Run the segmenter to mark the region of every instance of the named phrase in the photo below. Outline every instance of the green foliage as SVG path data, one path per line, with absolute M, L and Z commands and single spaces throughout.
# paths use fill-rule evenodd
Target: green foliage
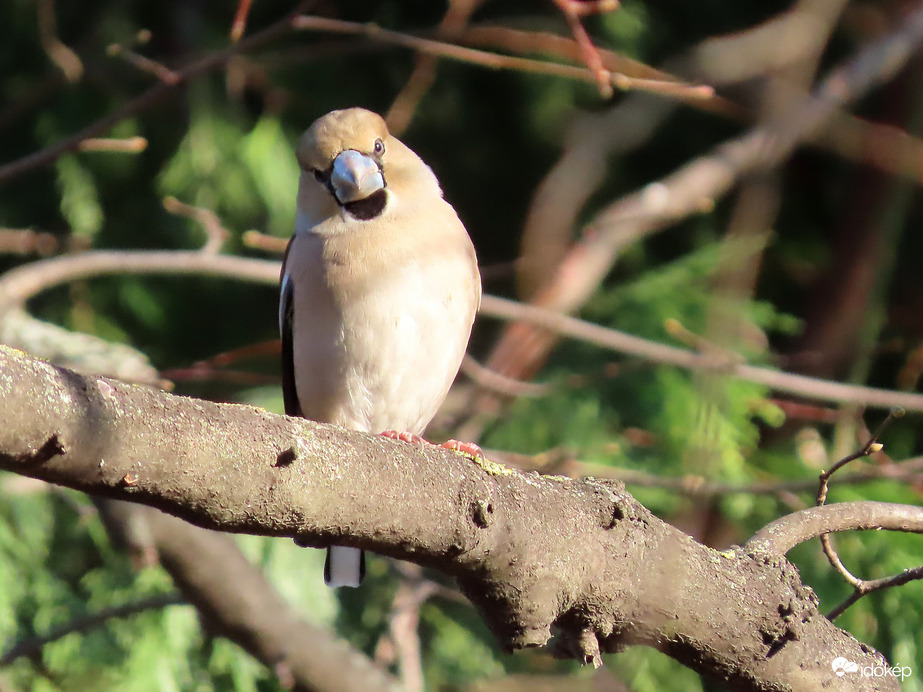
M 172 579 L 159 567 L 135 572 L 121 552 L 111 546 L 90 501 L 74 493 L 46 492 L 41 486 L 12 494 L 0 494 L 0 651 L 6 651 L 15 643 L 108 608 L 137 602 L 150 595 L 172 592 Z M 151 692 L 168 690 L 280 690 L 272 673 L 225 639 L 206 639 L 194 608 L 187 605 L 172 605 L 121 618 L 112 618 L 84 633 L 74 632 L 41 647 L 37 659 L 20 658 L 4 671 L 4 678 L 17 689 L 80 690 Z M 321 580 L 322 553 L 298 548 L 290 541 L 243 536 L 238 539 L 250 558 L 263 567 L 266 574 L 302 617 L 322 625 L 331 625 L 338 609 L 334 593 Z
M 430 601 L 421 611 L 421 635 L 427 643 L 424 673 L 431 689 L 459 688 L 472 679 L 499 676 L 504 672 L 504 668 L 490 639 L 490 635 L 468 615 L 461 613 L 459 608 L 443 608 L 444 604 Z
M 65 155 L 56 162 L 61 203 L 61 211 L 68 223 L 72 232 L 76 235 L 91 238 L 102 228 L 104 213 L 101 207 L 96 186 L 90 174 L 74 155 Z
M 266 232 L 272 232 L 285 236 L 289 235 L 294 224 L 294 208 L 292 202 L 296 194 L 300 170 L 295 159 L 291 154 L 291 137 L 286 136 L 279 121 L 275 118 L 263 117 L 241 143 L 240 151 L 242 158 L 249 168 L 252 180 L 268 213 L 268 220 L 264 227 Z
M 213 210 L 231 227 L 256 219 L 262 210 L 259 198 L 253 194 L 254 182 L 248 167 L 240 157 L 241 143 L 247 135 L 245 129 L 238 123 L 213 110 L 213 104 L 204 97 L 193 101 L 195 105 L 192 111 L 188 130 L 176 153 L 160 176 L 160 190 L 164 195 L 170 194 L 187 203 Z

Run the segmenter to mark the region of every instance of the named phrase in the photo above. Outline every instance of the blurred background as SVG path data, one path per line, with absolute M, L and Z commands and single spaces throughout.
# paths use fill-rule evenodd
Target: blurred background
M 764 2 L 626 0 L 615 10 L 604 2 L 487 0 L 258 3 L 11 0 L 0 9 L 0 271 L 94 250 L 195 250 L 210 242 L 226 254 L 277 260 L 291 231 L 298 174 L 292 146 L 311 121 L 334 108 L 360 106 L 385 114 L 393 131 L 432 167 L 477 246 L 486 293 L 533 303 L 656 342 L 709 354 L 727 368 L 693 370 L 670 364 L 654 349 L 626 355 L 574 337 L 556 338 L 484 311 L 477 322 L 468 364 L 429 435 L 477 440 L 494 460 L 544 472 L 619 478 L 652 511 L 715 548 L 738 543 L 781 514 L 812 505 L 819 471 L 861 447 L 887 414 L 890 398 L 873 408 L 815 391 L 796 393 L 725 373 L 736 362 L 905 393 L 918 391 L 923 364 L 923 140 L 923 54 L 916 49 L 920 3 L 899 0 Z M 3 474 L 0 478 L 0 690 L 278 690 L 295 683 L 197 613 L 175 570 L 160 565 L 164 547 L 79 494 Z M 322 585 L 322 552 L 298 549 L 288 540 L 240 536 L 233 539 L 300 618 L 334 632 L 415 690 L 712 690 L 693 673 L 655 650 L 636 648 L 606 658 L 606 668 L 594 672 L 538 651 L 506 656 L 447 578 L 373 557 L 363 589 L 333 592 Z M 255 404 L 280 413 L 276 288 L 233 279 L 108 273 L 44 290 L 27 303 L 30 315 L 68 330 L 134 349 L 160 384 L 185 395 Z M 832 486 L 830 501 L 869 499 L 918 504 L 923 487 L 920 413 L 910 412 L 883 432 L 884 451 L 853 463 Z M 864 598 L 836 621 L 895 664 L 918 668 L 923 586 L 913 583 Z M 839 554 L 856 575 L 876 579 L 917 565 L 921 539 L 911 535 L 850 534 L 837 536 Z M 790 555 L 828 612 L 851 593 L 814 542 Z M 61 351 L 6 324 L 2 340 L 49 358 Z M 53 148 L 95 124 L 94 141 Z M 905 690 L 923 689 L 920 675 L 905 680 Z M 855 65 L 859 53 L 888 58 Z M 80 347 L 63 362 L 80 366 Z M 92 619 L 119 606 L 129 612 Z

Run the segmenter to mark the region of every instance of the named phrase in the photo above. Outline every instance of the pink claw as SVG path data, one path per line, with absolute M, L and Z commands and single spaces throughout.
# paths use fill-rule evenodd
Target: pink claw
M 486 459 L 486 456 L 481 448 L 477 444 L 469 442 L 462 442 L 454 439 L 450 439 L 439 446 L 466 454 L 475 458 Z
M 418 445 L 422 447 L 431 444 L 423 438 L 415 434 L 404 431 L 387 430 L 380 433 L 382 436 L 391 439 Z

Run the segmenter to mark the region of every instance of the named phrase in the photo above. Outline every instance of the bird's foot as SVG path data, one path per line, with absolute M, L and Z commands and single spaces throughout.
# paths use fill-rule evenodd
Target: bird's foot
M 417 445 L 421 447 L 432 444 L 420 436 L 406 431 L 387 430 L 380 433 L 381 436 L 391 439 Z
M 437 446 L 455 451 L 475 459 L 486 459 L 486 456 L 481 448 L 476 444 L 468 442 L 463 442 L 452 439 L 437 445 L 426 440 L 422 437 L 412 433 L 393 430 L 387 430 L 380 433 L 381 436 L 391 439 L 409 443 L 423 447 L 431 445 Z
M 439 445 L 442 447 L 459 452 L 474 459 L 486 459 L 486 456 L 481 448 L 476 443 L 457 441 L 459 440 L 451 439 Z

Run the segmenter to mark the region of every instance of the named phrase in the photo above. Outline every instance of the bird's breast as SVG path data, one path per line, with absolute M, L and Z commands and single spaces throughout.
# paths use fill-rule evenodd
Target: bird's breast
M 296 388 L 304 414 L 309 417 L 375 433 L 390 428 L 421 433 L 444 399 L 464 354 L 474 313 L 470 302 L 471 266 L 458 253 L 392 242 L 376 249 L 347 242 L 333 242 L 330 238 L 318 245 L 317 240 L 305 244 L 312 257 L 304 257 L 294 278 L 295 311 L 300 316 L 294 334 Z

